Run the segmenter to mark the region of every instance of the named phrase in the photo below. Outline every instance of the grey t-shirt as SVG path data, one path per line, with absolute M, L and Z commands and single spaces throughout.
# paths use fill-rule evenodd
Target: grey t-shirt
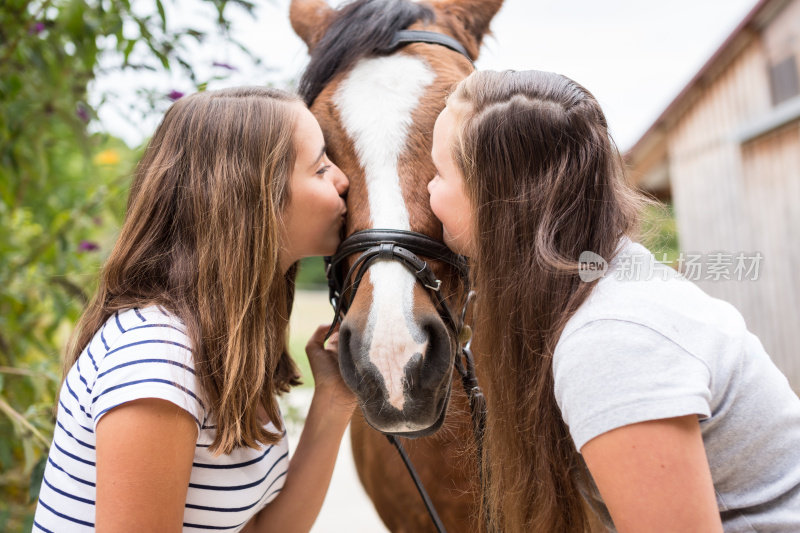
M 800 400 L 780 370 L 773 364 L 758 338 L 747 330 L 741 314 L 728 302 L 712 297 L 668 267 L 657 263 L 649 250 L 625 237 L 620 244 L 619 252 L 587 300 L 569 320 L 555 349 L 553 363 L 556 399 L 578 451 L 592 438 L 618 427 L 643 421 L 697 414 L 725 532 L 800 532 Z M 601 516 L 614 528 L 594 486 L 590 488 Z

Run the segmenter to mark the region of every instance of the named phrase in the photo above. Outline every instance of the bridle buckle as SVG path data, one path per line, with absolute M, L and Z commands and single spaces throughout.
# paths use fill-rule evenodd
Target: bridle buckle
M 433 285 L 425 283 L 424 286 L 429 289 L 437 292 L 440 290 L 441 284 L 441 280 L 437 279 L 435 279 Z

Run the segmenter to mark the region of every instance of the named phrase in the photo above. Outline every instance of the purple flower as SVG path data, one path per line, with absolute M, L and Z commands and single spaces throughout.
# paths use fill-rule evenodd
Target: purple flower
M 237 71 L 239 70 L 235 67 L 227 63 L 219 62 L 214 61 L 212 65 L 215 67 L 218 67 L 226 69 L 232 71 Z
M 99 249 L 99 245 L 97 243 L 90 241 L 84 240 L 79 243 L 78 250 L 81 252 L 90 252 L 95 251 Z
M 89 122 L 90 117 L 89 112 L 86 106 L 82 104 L 78 104 L 76 111 L 76 116 L 84 122 Z
M 184 96 L 184 93 L 177 90 L 171 90 L 167 95 L 167 96 L 170 100 L 175 101 L 179 99 Z
M 37 22 L 29 28 L 29 34 L 32 35 L 37 35 L 39 34 L 45 30 L 45 24 L 42 22 Z

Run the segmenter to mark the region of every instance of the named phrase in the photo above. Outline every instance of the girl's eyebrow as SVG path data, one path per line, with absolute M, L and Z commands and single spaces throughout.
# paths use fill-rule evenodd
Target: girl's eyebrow
M 310 167 L 311 168 L 315 167 L 320 160 L 321 160 L 324 155 L 326 151 L 326 147 L 327 146 L 323 145 L 320 152 L 318 156 L 314 162 Z

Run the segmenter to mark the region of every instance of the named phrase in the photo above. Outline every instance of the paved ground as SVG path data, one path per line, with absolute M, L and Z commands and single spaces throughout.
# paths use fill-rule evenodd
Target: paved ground
M 330 487 L 321 511 L 310 533 L 381 533 L 387 531 L 362 488 L 357 476 L 350 449 L 349 428 L 341 446 Z M 311 397 L 311 389 L 300 388 L 292 391 L 287 399 L 293 409 L 305 413 Z M 298 441 L 302 425 L 296 424 L 288 427 L 290 448 L 293 449 Z

